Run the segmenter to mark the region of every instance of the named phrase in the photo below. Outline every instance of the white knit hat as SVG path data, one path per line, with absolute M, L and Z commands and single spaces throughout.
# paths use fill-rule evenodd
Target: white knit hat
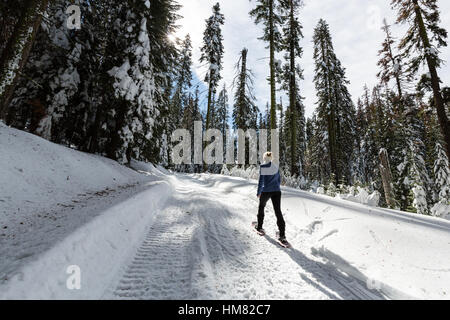
M 273 159 L 272 152 L 267 152 L 263 155 L 263 159 L 264 163 L 267 163 L 272 162 Z

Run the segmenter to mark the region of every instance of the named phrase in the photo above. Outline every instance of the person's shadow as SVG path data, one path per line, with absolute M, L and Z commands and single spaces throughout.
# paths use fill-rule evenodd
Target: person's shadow
M 358 270 L 352 266 L 342 258 L 329 251 L 325 253 L 321 251 L 327 249 L 316 250 L 312 250 L 313 255 L 324 257 L 329 261 L 324 263 L 310 259 L 301 252 L 293 247 L 289 249 L 284 249 L 271 237 L 266 235 L 266 239 L 272 244 L 289 255 L 293 261 L 297 263 L 301 268 L 312 275 L 314 280 L 303 273 L 300 274 L 301 278 L 306 282 L 322 292 L 331 299 L 338 300 L 344 299 L 347 300 L 384 300 L 388 298 L 382 293 L 386 289 L 392 289 L 383 284 L 378 284 L 382 287 L 375 289 L 369 287 L 369 279 Z M 377 283 L 373 285 L 377 288 Z

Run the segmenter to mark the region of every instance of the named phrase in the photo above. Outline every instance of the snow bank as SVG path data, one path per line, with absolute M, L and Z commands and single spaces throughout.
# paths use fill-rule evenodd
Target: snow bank
M 133 245 L 140 242 L 143 229 L 148 226 L 171 192 L 167 182 L 156 174 L 157 168 L 145 175 L 105 158 L 73 150 L 50 142 L 32 134 L 10 128 L 0 122 L 0 250 L 4 255 L 0 261 L 0 299 L 22 298 L 27 299 L 59 299 L 98 298 L 110 281 L 127 252 L 133 252 Z M 73 264 L 81 268 L 81 290 L 68 290 L 66 286 L 67 268 Z
M 438 202 L 433 206 L 431 210 L 431 214 L 436 217 L 441 217 L 445 219 L 450 220 L 450 205 L 446 204 L 447 203 Z
M 346 194 L 338 194 L 337 193 L 336 198 L 353 202 L 367 205 L 372 207 L 376 207 L 379 205 L 379 201 L 381 196 L 379 192 L 376 191 L 371 194 L 369 194 L 364 188 L 358 187 L 357 189 L 357 193 L 354 188 L 355 187 L 352 187 L 350 193 Z
M 108 210 L 107 214 L 101 215 L 79 229 L 53 248 L 25 267 L 16 275 L 0 288 L 0 299 L 100 299 L 120 271 L 120 267 L 134 252 L 136 248 L 142 241 L 146 229 L 152 222 L 155 216 L 165 203 L 172 190 L 169 183 L 160 181 L 148 183 L 151 188 Z M 80 268 L 81 290 L 68 290 L 67 282 L 71 280 L 69 272 L 72 265 Z
M 47 210 L 60 203 L 70 202 L 77 194 L 92 191 L 98 191 L 117 186 L 143 181 L 144 176 L 111 160 L 101 157 L 76 151 L 50 142 L 34 135 L 10 128 L 0 122 L 0 227 L 5 226 L 7 221 L 19 213 L 22 215 L 26 213 L 33 214 Z
M 137 160 L 132 159 L 130 165 L 130 167 L 137 171 L 141 172 L 145 174 L 150 174 L 158 176 L 166 176 L 171 173 L 167 170 L 161 166 L 154 166 L 153 164 L 140 161 L 135 161 Z

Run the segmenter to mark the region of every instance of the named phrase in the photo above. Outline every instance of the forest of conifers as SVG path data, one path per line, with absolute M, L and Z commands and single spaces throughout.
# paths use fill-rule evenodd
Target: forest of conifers
M 82 151 L 102 155 L 126 164 L 133 159 L 155 163 L 183 172 L 206 171 L 217 173 L 249 169 L 249 165 L 175 166 L 171 164 L 172 132 L 179 127 L 194 132 L 194 121 L 203 121 L 203 131 L 214 127 L 224 133 L 229 129 L 278 129 L 280 136 L 280 167 L 285 185 L 308 190 L 322 188 L 329 195 L 353 192 L 358 187 L 381 194 L 381 206 L 437 216 L 447 213 L 450 207 L 450 88 L 439 79 L 440 67 L 444 60 L 439 49 L 447 45 L 447 31 L 441 26 L 438 0 L 392 0 L 391 4 L 397 15 L 397 21 L 384 21 L 385 42 L 379 44 L 378 83 L 374 88 L 365 87 L 362 97 L 351 97 L 346 70 L 334 50 L 333 33 L 325 19 L 318 22 L 312 39 L 304 39 L 301 14 L 302 0 L 254 0 L 254 8 L 247 17 L 263 29 L 259 39 L 267 44 L 267 89 L 270 93 L 270 101 L 258 106 L 253 89 L 254 81 L 247 57 L 249 52 L 245 47 L 236 58 L 237 73 L 232 89 L 222 84 L 224 46 L 222 28 L 226 20 L 218 3 L 211 8 L 211 16 L 205 21 L 200 62 L 208 67 L 201 91 L 193 80 L 192 42 L 189 36 L 172 42 L 171 36 L 178 27 L 180 4 L 174 0 L 73 0 L 2 0 L 0 4 L 0 119 L 8 125 L 40 136 L 53 142 Z M 313 41 L 317 103 L 312 117 L 306 118 L 302 95 L 303 59 L 302 41 Z M 69 5 L 77 6 L 81 13 L 81 28 L 69 28 L 67 22 L 72 12 L 67 11 Z M 390 26 L 395 23 L 407 26 L 406 34 L 394 34 Z M 288 97 L 288 101 L 279 99 L 282 94 Z

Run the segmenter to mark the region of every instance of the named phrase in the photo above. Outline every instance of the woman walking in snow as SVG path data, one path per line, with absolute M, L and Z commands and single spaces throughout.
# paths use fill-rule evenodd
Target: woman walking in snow
M 290 247 L 290 245 L 286 239 L 285 232 L 285 222 L 281 210 L 281 179 L 278 167 L 273 164 L 272 152 L 266 152 L 263 157 L 264 164 L 260 167 L 260 175 L 257 194 L 259 199 L 258 222 L 253 225 L 258 234 L 262 236 L 266 234 L 263 229 L 264 215 L 265 207 L 269 199 L 271 199 L 277 220 L 277 224 L 279 229 L 278 240 L 279 244 L 285 247 Z

